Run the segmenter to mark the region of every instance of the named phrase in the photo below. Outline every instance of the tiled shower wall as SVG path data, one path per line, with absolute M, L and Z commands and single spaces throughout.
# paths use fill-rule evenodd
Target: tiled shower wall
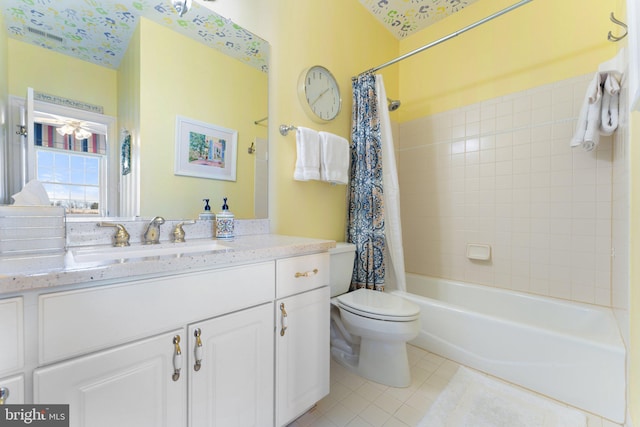
M 613 137 L 602 137 L 596 150 L 589 152 L 569 146 L 587 86 L 594 74 L 590 74 L 403 123 L 399 127 L 398 157 L 405 264 L 407 272 L 459 280 L 608 306 L 612 305 L 612 263 Z M 470 260 L 465 256 L 468 242 L 491 245 L 491 259 L 487 261 Z
M 630 258 L 630 166 L 629 147 L 630 143 L 628 118 L 622 114 L 618 130 L 614 135 L 613 160 L 612 209 L 612 247 L 613 247 L 611 284 L 612 290 L 612 298 L 611 305 L 615 310 L 623 336 L 628 345 L 629 332 L 628 326 Z M 628 102 L 628 86 L 623 82 L 620 100 L 620 112 L 629 110 Z

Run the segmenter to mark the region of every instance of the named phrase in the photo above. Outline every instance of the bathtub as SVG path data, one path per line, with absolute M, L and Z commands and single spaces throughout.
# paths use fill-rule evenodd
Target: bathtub
M 395 291 L 391 292 L 421 305 L 421 333 L 410 343 L 464 365 L 474 368 L 621 424 L 625 419 L 625 349 L 612 311 L 598 306 L 576 303 L 484 286 L 411 274 L 407 274 L 407 292 Z

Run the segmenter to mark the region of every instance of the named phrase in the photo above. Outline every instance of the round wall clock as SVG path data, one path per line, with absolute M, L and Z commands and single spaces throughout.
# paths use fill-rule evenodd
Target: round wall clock
M 339 87 L 335 78 L 329 70 L 321 66 L 317 65 L 304 70 L 300 76 L 298 87 L 298 94 L 303 108 L 312 120 L 320 123 L 324 123 L 335 119 L 339 113 L 341 108 L 341 100 Z

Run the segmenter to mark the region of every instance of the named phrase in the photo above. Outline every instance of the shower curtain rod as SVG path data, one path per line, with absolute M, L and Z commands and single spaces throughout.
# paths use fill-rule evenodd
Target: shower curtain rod
M 370 69 L 359 74 L 359 76 L 362 75 L 375 72 L 390 65 L 394 64 L 446 41 L 463 33 L 474 28 L 524 5 L 534 0 L 522 0 L 500 11 L 486 17 L 461 29 L 430 43 L 405 54 L 378 66 Z M 357 76 L 352 78 L 353 80 L 357 79 Z

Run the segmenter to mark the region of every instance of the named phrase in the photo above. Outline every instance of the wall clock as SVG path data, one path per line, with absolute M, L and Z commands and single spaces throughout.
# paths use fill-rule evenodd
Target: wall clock
M 326 123 L 336 118 L 340 111 L 341 107 L 341 99 L 339 87 L 335 78 L 329 70 L 322 66 L 316 65 L 304 70 L 300 76 L 298 86 L 298 95 L 304 110 L 311 119 L 319 123 Z

